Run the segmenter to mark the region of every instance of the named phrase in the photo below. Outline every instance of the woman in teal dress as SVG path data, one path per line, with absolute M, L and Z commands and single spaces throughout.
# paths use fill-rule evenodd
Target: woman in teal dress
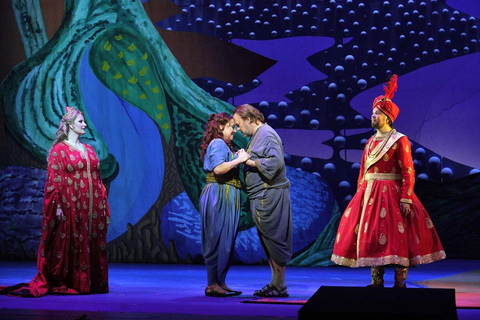
M 241 184 L 239 178 L 239 165 L 249 159 L 250 155 L 242 149 L 235 153 L 231 142 L 236 132 L 232 117 L 226 113 L 211 114 L 206 125 L 201 147 L 201 159 L 204 171 L 207 173 L 206 184 L 201 194 L 199 203 L 202 225 L 202 252 L 207 270 L 208 285 L 205 289 L 205 296 L 224 297 L 238 295 L 242 292 L 230 289 L 225 282 L 226 276 L 232 262 L 239 221 L 241 206 Z

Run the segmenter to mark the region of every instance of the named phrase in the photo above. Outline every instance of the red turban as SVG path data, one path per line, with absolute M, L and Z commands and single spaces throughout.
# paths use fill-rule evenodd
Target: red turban
M 375 97 L 372 108 L 379 108 L 383 112 L 394 122 L 397 117 L 399 113 L 399 109 L 397 105 L 391 100 L 393 98 L 394 94 L 397 89 L 397 75 L 393 74 L 387 82 L 387 83 L 384 87 L 385 94 L 381 96 Z

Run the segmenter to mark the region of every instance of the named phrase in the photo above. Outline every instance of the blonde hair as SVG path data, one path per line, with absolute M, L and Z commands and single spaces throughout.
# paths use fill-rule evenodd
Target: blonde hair
M 52 144 L 52 146 L 48 153 L 48 157 L 49 156 L 52 148 L 57 144 L 67 139 L 68 137 L 68 133 L 70 129 L 69 125 L 73 124 L 75 121 L 78 115 L 82 114 L 84 114 L 75 107 L 67 107 L 67 111 L 63 116 L 60 123 L 56 133 L 56 137 Z

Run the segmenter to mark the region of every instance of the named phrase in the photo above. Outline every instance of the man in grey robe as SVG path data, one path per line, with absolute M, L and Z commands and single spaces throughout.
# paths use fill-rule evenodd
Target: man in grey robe
M 290 183 L 286 176 L 282 141 L 274 129 L 264 122 L 264 117 L 260 111 L 248 104 L 236 106 L 233 116 L 235 124 L 245 137 L 250 137 L 246 151 L 252 156 L 245 164 L 245 180 L 247 192 L 250 202 L 253 217 L 259 238 L 271 268 L 272 275 L 271 282 L 261 289 L 256 291 L 254 295 L 265 297 L 287 297 L 288 295 L 285 279 L 285 271 L 286 265 L 290 260 L 292 253 L 292 232 L 293 228 L 291 210 L 290 192 L 289 191 Z

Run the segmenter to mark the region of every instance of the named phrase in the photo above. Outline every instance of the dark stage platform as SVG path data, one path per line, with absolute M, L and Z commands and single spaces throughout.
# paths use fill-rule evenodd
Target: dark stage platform
M 370 272 L 369 268 L 355 269 L 340 267 L 287 267 L 287 279 L 290 298 L 255 300 L 252 293 L 269 282 L 270 271 L 268 266 L 233 266 L 227 278 L 227 282 L 230 287 L 243 291 L 242 295 L 231 298 L 213 298 L 204 296 L 206 272 L 202 265 L 131 264 L 110 264 L 110 294 L 105 294 L 68 296 L 62 295 L 51 295 L 40 298 L 18 298 L 0 295 L 0 319 L 68 319 L 112 320 L 117 319 L 225 319 L 233 320 L 242 319 L 297 319 L 298 311 L 307 300 L 322 286 L 363 287 L 369 283 Z M 460 320 L 480 319 L 480 260 L 446 260 L 427 265 L 410 269 L 407 283 L 408 289 L 425 288 L 455 288 L 457 314 Z M 36 273 L 36 265 L 32 262 L 0 262 L 0 285 L 10 285 L 29 281 Z M 388 268 L 385 276 L 386 286 L 393 287 L 393 269 Z

